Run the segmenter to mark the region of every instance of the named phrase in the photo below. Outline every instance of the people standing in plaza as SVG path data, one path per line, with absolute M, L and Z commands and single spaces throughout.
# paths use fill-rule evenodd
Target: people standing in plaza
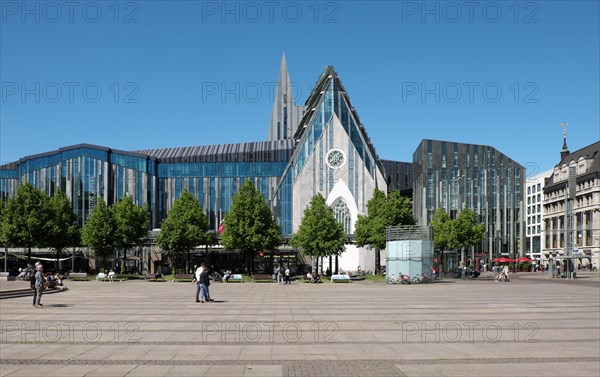
M 43 290 L 45 286 L 45 282 L 42 265 L 38 263 L 35 268 L 36 269 L 35 278 L 35 283 L 34 287 L 35 287 L 33 299 L 33 306 L 38 308 L 43 306 L 41 303 L 41 298 Z
M 286 268 L 284 273 L 285 277 L 285 284 L 291 284 L 290 277 L 290 272 L 289 268 Z
M 500 269 L 498 265 L 496 264 L 494 264 L 493 268 L 492 268 L 495 281 L 497 282 L 499 280 L 500 276 Z
M 283 282 L 283 275 L 284 271 L 283 266 L 279 265 L 276 271 L 277 276 L 277 280 L 278 284 L 282 284 Z
M 200 275 L 199 281 L 200 291 L 200 302 L 204 303 L 205 302 L 215 301 L 210 297 L 209 289 L 210 281 L 208 271 L 208 270 L 204 265 L 204 267 Z
M 509 269 L 508 265 L 505 265 L 502 272 L 503 276 L 503 280 L 507 282 L 510 282 L 509 273 Z
M 200 302 L 200 293 L 201 289 L 200 284 L 200 276 L 202 273 L 204 268 L 204 264 L 201 265 L 201 266 L 195 269 L 195 280 L 197 287 L 195 298 L 196 303 L 197 302 Z

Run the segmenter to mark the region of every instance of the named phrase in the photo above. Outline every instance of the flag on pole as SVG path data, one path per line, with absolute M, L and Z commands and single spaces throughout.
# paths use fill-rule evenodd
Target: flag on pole
M 225 227 L 224 222 L 224 220 L 221 220 L 221 221 L 218 228 L 217 233 L 219 235 L 221 235 L 224 231 Z

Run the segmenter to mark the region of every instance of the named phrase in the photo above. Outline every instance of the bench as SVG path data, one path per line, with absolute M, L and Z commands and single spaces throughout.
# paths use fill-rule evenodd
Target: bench
M 189 281 L 189 282 L 193 281 L 194 277 L 194 275 L 192 274 L 175 274 L 175 281 Z
M 272 276 L 273 275 L 265 274 L 255 274 L 254 276 L 253 274 L 252 281 L 255 282 L 266 282 L 270 283 L 273 281 Z
M 83 272 L 71 272 L 69 275 L 69 279 L 74 280 L 87 280 L 87 273 Z
M 159 279 L 164 282 L 165 281 L 163 276 L 161 275 L 163 274 L 155 273 L 147 273 L 146 278 L 146 280 L 158 281 L 158 279 Z
M 236 282 L 241 283 L 243 282 L 242 275 L 240 274 L 232 274 L 231 277 L 225 282 L 231 283 Z
M 331 275 L 331 282 L 334 283 L 350 283 L 351 281 L 350 276 L 347 274 L 333 274 L 335 275 Z

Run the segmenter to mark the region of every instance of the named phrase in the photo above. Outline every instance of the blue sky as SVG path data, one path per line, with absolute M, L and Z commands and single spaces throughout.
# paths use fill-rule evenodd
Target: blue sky
M 427 138 L 492 145 L 528 168 L 528 175 L 551 168 L 557 161 L 562 143 L 561 122 L 568 122 L 568 143 L 572 152 L 600 139 L 599 99 L 600 11 L 598 1 L 448 2 L 427 1 L 370 2 L 356 1 L 300 2 L 101 1 L 76 3 L 0 1 L 0 163 L 74 144 L 88 143 L 128 150 L 266 140 L 268 132 L 272 97 L 282 54 L 285 50 L 292 82 L 297 90 L 297 103 L 303 103 L 325 65 L 335 66 L 381 158 L 408 161 L 421 139 Z

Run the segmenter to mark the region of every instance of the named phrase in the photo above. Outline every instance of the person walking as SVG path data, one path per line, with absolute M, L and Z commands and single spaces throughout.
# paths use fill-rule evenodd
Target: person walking
M 279 265 L 276 271 L 277 275 L 277 280 L 278 284 L 282 284 L 283 282 L 283 273 L 284 271 L 282 266 L 281 265 Z
M 210 298 L 209 287 L 210 284 L 208 270 L 207 268 L 204 268 L 200 275 L 199 281 L 200 291 L 200 302 L 204 303 L 205 302 L 215 301 L 214 300 Z
M 36 264 L 35 271 L 36 269 L 35 276 L 35 280 L 33 302 L 33 306 L 38 308 L 43 306 L 41 303 L 41 298 L 44 287 L 45 281 L 44 282 L 43 266 L 40 264 Z
M 194 275 L 196 282 L 196 302 L 200 302 L 200 290 L 201 292 L 200 283 L 200 276 L 204 270 L 204 263 L 199 266 L 201 267 L 196 268 L 196 272 L 195 270 Z

